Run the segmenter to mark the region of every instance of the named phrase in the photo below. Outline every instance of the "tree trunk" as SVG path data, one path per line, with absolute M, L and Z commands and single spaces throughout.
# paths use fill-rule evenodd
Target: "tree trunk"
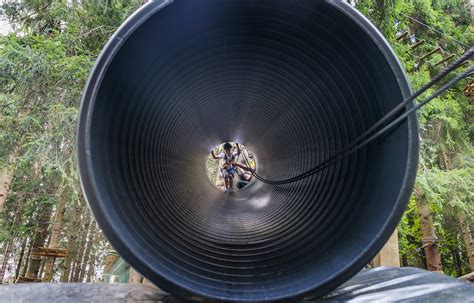
M 44 203 L 40 212 L 38 223 L 33 239 L 32 246 L 32 251 L 29 259 L 29 263 L 26 275 L 27 278 L 37 278 L 40 269 L 41 263 L 41 257 L 36 255 L 35 254 L 35 249 L 39 247 L 43 247 L 47 236 L 48 227 L 51 216 L 52 209 L 52 205 L 48 203 Z
M 3 255 L 3 259 L 0 270 L 0 284 L 4 282 L 3 281 L 5 273 L 6 268 L 11 255 L 14 249 L 14 244 L 13 244 L 15 239 L 13 238 L 11 238 L 9 242 L 6 244 Z
M 57 207 L 53 225 L 52 225 L 50 241 L 49 248 L 58 248 L 59 238 L 60 238 L 61 226 L 65 211 L 67 202 L 68 193 L 68 189 L 64 187 L 59 198 L 59 202 Z M 45 266 L 44 273 L 43 282 L 51 282 L 53 277 L 53 266 L 55 261 L 55 257 L 49 257 L 45 262 Z
M 29 242 L 27 254 L 26 255 L 25 264 L 24 264 L 20 274 L 19 277 L 23 277 L 26 276 L 26 272 L 29 264 L 29 260 L 31 255 L 32 247 L 32 241 L 30 240 Z
M 41 278 L 43 275 L 45 264 L 45 262 L 41 262 L 40 269 L 38 274 L 38 278 Z
M 474 243 L 470 228 L 469 227 L 465 220 L 465 215 L 462 211 L 458 213 L 458 217 L 466 249 L 471 272 L 474 272 Z
M 77 282 L 79 281 L 79 277 L 82 265 L 83 258 L 85 250 L 85 246 L 87 237 L 87 234 L 89 229 L 91 218 L 90 214 L 88 213 L 88 209 L 86 208 L 85 220 L 84 225 L 82 238 L 79 246 L 78 249 L 77 257 L 75 265 L 74 272 L 72 279 L 73 282 Z
M 3 282 L 4 274 L 5 276 L 5 271 L 11 256 L 14 252 L 15 248 L 14 244 L 17 238 L 18 232 L 12 232 L 10 236 L 10 240 L 4 247 L 3 259 L 0 268 L 0 282 Z M 8 224 L 7 229 L 11 228 L 13 229 L 19 225 L 21 220 L 22 215 L 21 214 L 24 207 L 24 203 L 17 203 L 15 209 L 15 213 L 12 222 Z
M 25 251 L 28 238 L 25 237 L 22 243 L 20 252 L 15 273 L 15 280 L 19 277 L 20 271 L 23 261 Z
M 407 267 L 408 265 L 408 259 L 406 254 L 402 254 L 402 265 L 403 267 Z
M 68 245 L 67 243 L 68 254 L 65 260 L 62 274 L 59 282 L 69 282 L 70 280 L 69 278 L 72 271 L 72 267 L 73 261 L 76 256 L 76 251 L 78 246 L 77 243 L 77 232 L 76 228 L 80 223 L 81 217 L 80 215 L 82 211 L 83 204 L 78 201 L 73 210 L 71 217 L 71 222 L 69 223 L 67 232 L 68 238 Z
M 67 247 L 68 251 L 68 256 L 67 254 L 65 261 L 64 259 L 63 271 L 61 275 L 60 282 L 66 283 L 69 282 L 69 278 L 71 271 L 72 266 L 72 262 L 75 256 L 75 251 L 77 239 L 77 235 L 73 234 L 69 234 Z
M 87 274 L 86 281 L 87 283 L 91 282 L 94 275 L 95 269 L 95 252 L 93 252 L 90 257 L 89 264 L 89 266 Z
M 442 266 L 441 259 L 439 251 L 439 246 L 437 236 L 433 224 L 433 220 L 431 211 L 427 202 L 425 201 L 421 201 L 420 197 L 416 197 L 416 202 L 418 209 L 420 218 L 421 228 L 423 236 L 422 242 L 424 250 L 426 257 L 426 268 L 431 271 L 437 271 L 442 272 Z
M 16 158 L 18 153 L 18 149 L 15 149 L 9 156 L 6 165 L 5 165 L 1 168 L 0 169 L 0 215 L 3 211 L 3 207 L 10 189 L 12 179 L 14 174 Z
M 459 277 L 462 276 L 461 259 L 460 261 L 458 250 L 454 249 L 451 247 L 448 248 L 450 252 L 453 259 L 453 262 L 455 266 L 457 276 Z
M 90 229 L 89 235 L 84 254 L 84 260 L 83 260 L 79 276 L 79 282 L 83 282 L 84 278 L 86 274 L 86 268 L 89 263 L 89 260 L 93 243 L 94 243 L 95 229 L 95 225 L 96 224 L 92 223 Z

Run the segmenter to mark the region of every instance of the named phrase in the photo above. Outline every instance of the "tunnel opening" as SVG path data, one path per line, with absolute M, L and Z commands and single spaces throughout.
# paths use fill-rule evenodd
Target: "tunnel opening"
M 236 142 L 224 142 L 214 147 L 209 154 L 206 161 L 206 172 L 210 182 L 216 186 L 220 190 L 226 192 L 233 192 L 244 188 L 256 179 L 251 172 L 256 171 L 256 163 L 254 154 L 245 146 Z M 225 127 L 230 127 L 226 125 Z
M 129 19 L 112 38 L 97 63 L 84 93 L 78 132 L 79 165 L 85 195 L 99 224 L 117 251 L 144 276 L 165 290 L 188 299 L 200 297 L 230 301 L 266 301 L 313 297 L 324 294 L 353 275 L 373 257 L 392 233 L 407 203 L 416 171 L 418 144 L 416 117 L 411 117 L 383 137 L 314 176 L 287 185 L 273 186 L 257 181 L 230 195 L 216 189 L 206 178 L 205 160 L 211 147 L 230 138 L 245 145 L 258 156 L 258 173 L 273 180 L 289 178 L 307 170 L 334 154 L 400 102 L 410 91 L 402 69 L 387 44 L 372 25 L 347 4 L 337 1 L 218 1 L 151 1 Z M 235 128 L 215 127 L 222 121 L 235 121 Z

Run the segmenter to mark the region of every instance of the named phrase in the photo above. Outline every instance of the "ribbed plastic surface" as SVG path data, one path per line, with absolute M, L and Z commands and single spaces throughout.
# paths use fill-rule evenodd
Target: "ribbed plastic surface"
M 79 164 L 85 195 L 100 225 L 114 246 L 129 264 L 165 290 L 186 298 L 201 297 L 231 301 L 259 301 L 296 299 L 324 294 L 352 276 L 372 258 L 394 229 L 408 200 L 417 166 L 418 134 L 414 117 L 366 148 L 315 176 L 284 186 L 270 186 L 256 181 L 236 193 L 222 193 L 207 179 L 205 166 L 207 155 L 215 145 L 225 141 L 236 141 L 246 145 L 256 156 L 260 174 L 271 179 L 287 178 L 307 170 L 343 147 L 409 94 L 409 88 L 402 70 L 387 44 L 372 25 L 346 3 L 302 0 L 242 1 L 181 0 L 169 3 L 157 1 L 148 3 L 121 27 L 106 47 L 93 72 L 84 94 L 79 127 Z

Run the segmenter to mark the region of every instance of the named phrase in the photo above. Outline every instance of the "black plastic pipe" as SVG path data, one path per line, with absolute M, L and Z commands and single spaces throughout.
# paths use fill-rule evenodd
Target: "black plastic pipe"
M 287 0 L 180 0 L 149 2 L 125 22 L 109 41 L 93 70 L 83 96 L 78 133 L 78 156 L 84 193 L 99 224 L 117 251 L 144 276 L 165 290 L 186 299 L 201 298 L 230 301 L 265 301 L 309 298 L 322 295 L 348 279 L 370 261 L 394 230 L 408 201 L 416 173 L 418 149 L 417 120 L 413 116 L 386 135 L 315 176 L 285 186 L 271 186 L 257 181 L 237 192 L 225 194 L 207 179 L 205 165 L 208 153 L 215 145 L 227 141 L 239 141 L 255 153 L 260 175 L 276 180 L 291 177 L 309 169 L 342 148 L 411 93 L 404 73 L 392 51 L 380 34 L 362 15 L 343 1 Z

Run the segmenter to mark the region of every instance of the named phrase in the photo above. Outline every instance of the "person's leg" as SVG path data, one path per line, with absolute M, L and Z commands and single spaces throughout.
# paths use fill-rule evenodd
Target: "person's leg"
M 226 171 L 228 172 L 229 180 L 229 188 L 232 189 L 233 189 L 233 180 L 235 173 L 236 175 L 236 171 L 235 167 L 231 167 Z
M 229 183 L 228 179 L 230 179 L 228 177 L 224 177 L 225 188 L 228 189 L 229 187 Z
M 225 189 L 227 190 L 229 185 L 228 184 L 228 176 L 229 176 L 228 172 L 225 168 L 221 168 L 220 175 L 221 173 L 221 175 L 224 179 Z

